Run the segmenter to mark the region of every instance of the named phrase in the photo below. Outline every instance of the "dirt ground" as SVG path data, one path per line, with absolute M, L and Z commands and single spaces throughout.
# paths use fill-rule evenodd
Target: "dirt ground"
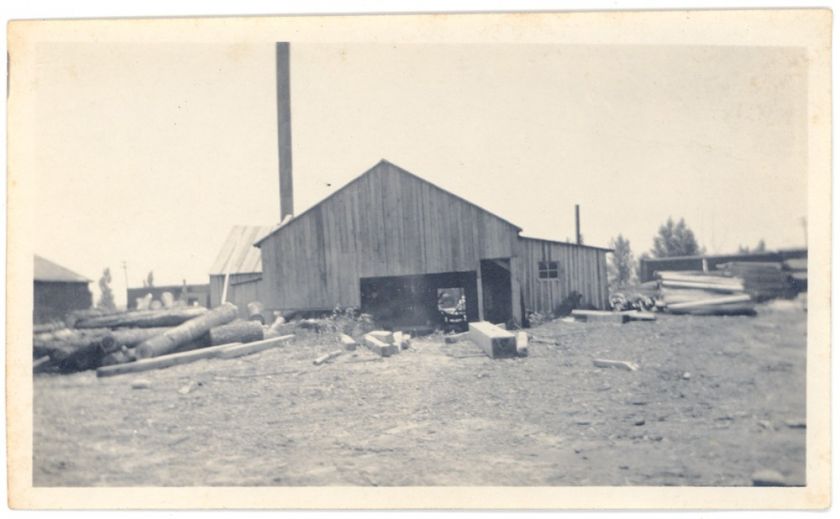
M 805 484 L 805 407 L 806 313 L 793 302 L 760 307 L 758 317 L 703 317 L 659 315 L 657 321 L 624 324 L 551 322 L 528 331 L 538 336 L 558 340 L 558 346 L 531 342 L 529 358 L 492 361 L 469 342 L 446 345 L 439 336 L 413 340 L 412 348 L 386 360 L 362 349 L 320 367 L 311 360 L 338 347 L 333 336 L 310 335 L 282 348 L 235 360 L 216 359 L 145 373 L 97 379 L 94 373 L 36 376 L 34 404 L 34 484 L 38 486 L 344 485 L 383 486 L 424 485 L 688 485 L 692 486 L 751 485 L 751 474 L 758 469 L 778 470 L 792 486 Z M 593 367 L 592 358 L 627 360 L 641 365 L 635 372 Z M 151 382 L 148 389 L 131 389 L 139 377 Z

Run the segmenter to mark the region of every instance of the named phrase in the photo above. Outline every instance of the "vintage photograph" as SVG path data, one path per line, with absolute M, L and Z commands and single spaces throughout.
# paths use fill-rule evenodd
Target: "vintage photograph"
M 295 34 L 293 20 L 274 32 L 252 20 L 256 33 L 216 21 L 218 38 L 166 38 L 127 22 L 98 22 L 90 39 L 81 24 L 65 38 L 44 37 L 54 26 L 10 35 L 11 106 L 25 94 L 25 172 L 10 161 L 10 196 L 28 200 L 10 208 L 10 233 L 25 228 L 25 245 L 9 276 L 31 267 L 29 321 L 19 351 L 32 359 L 22 370 L 31 378 L 31 485 L 35 490 L 74 487 L 805 487 L 809 486 L 809 379 L 813 348 L 814 304 L 808 285 L 825 291 L 829 271 L 814 268 L 814 219 L 813 182 L 829 182 L 829 170 L 814 171 L 814 141 L 814 98 L 814 57 L 808 45 L 769 40 L 766 44 L 658 42 L 618 43 L 540 39 L 414 38 Z M 560 35 L 562 27 L 541 15 L 516 30 Z M 830 13 L 799 12 L 807 23 L 830 27 Z M 26 68 L 25 93 L 15 89 L 16 65 Z M 502 35 L 522 19 L 510 19 L 493 26 Z M 799 24 L 794 13 L 774 19 Z M 27 187 L 15 193 L 16 174 Z

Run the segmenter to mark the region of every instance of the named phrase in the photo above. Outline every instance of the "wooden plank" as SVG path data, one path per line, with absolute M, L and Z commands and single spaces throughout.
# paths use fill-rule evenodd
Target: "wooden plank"
M 219 356 L 223 350 L 236 344 L 227 344 L 218 346 L 205 348 L 140 360 L 123 364 L 101 367 L 97 369 L 97 376 L 100 377 L 112 376 L 129 373 L 134 373 L 169 367 L 194 362 L 198 360 L 214 358 Z
M 571 312 L 571 315 L 577 320 L 589 322 L 597 321 L 600 322 L 624 323 L 628 320 L 628 316 L 623 313 L 619 312 L 592 310 L 584 310 L 576 309 Z
M 255 342 L 231 346 L 221 351 L 219 358 L 227 359 L 240 357 L 257 353 L 281 346 L 292 340 L 295 336 L 291 334 Z
M 346 351 L 353 351 L 356 349 L 357 345 L 356 341 L 350 336 L 345 334 L 339 334 L 339 341 L 342 345 Z
M 688 302 L 668 305 L 668 310 L 681 310 L 709 306 L 731 303 L 743 303 L 750 302 L 752 298 L 747 294 L 739 294 L 735 295 L 709 299 L 704 299 L 692 302 Z
M 385 343 L 367 333 L 364 337 L 365 344 L 368 348 L 375 353 L 383 357 L 388 357 L 399 352 L 398 346 Z
M 317 366 L 324 364 L 330 361 L 344 353 L 344 350 L 335 350 L 331 352 L 323 355 L 313 360 L 313 364 Z
M 513 334 L 496 326 L 491 323 L 484 321 L 469 323 L 469 339 L 483 350 L 489 357 L 494 358 L 514 357 L 517 355 L 516 338 Z
M 371 336 L 386 344 L 394 344 L 394 337 L 393 333 L 389 331 L 379 330 L 375 330 L 368 333 Z

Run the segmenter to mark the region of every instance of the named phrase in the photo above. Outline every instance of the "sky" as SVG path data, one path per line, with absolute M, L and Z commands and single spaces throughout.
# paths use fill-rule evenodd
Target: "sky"
M 683 218 L 709 253 L 726 253 L 764 239 L 769 249 L 804 246 L 803 216 L 807 213 L 807 62 L 801 49 L 783 47 L 536 45 L 469 44 L 465 45 L 291 43 L 292 142 L 295 210 L 300 213 L 384 158 L 521 226 L 525 235 L 561 240 L 574 239 L 574 204 L 580 204 L 584 243 L 606 247 L 618 233 L 627 237 L 636 256 L 650 249 L 657 229 L 668 217 Z M 151 270 L 157 284 L 206 283 L 208 270 L 232 225 L 271 225 L 279 220 L 274 44 L 108 43 L 40 44 L 37 54 L 36 97 L 37 159 L 33 173 L 40 201 L 32 208 L 36 221 L 35 251 L 96 281 L 105 267 L 111 268 L 117 303 L 125 303 L 125 281 L 137 287 Z

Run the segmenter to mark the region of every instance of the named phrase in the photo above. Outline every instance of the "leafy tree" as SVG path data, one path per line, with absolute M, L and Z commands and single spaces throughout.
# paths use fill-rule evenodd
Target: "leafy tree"
M 116 306 L 114 300 L 113 293 L 110 286 L 112 279 L 109 267 L 105 268 L 101 277 L 98 282 L 101 294 L 97 307 L 109 310 L 114 310 Z
M 698 244 L 693 232 L 686 224 L 682 217 L 676 224 L 670 216 L 666 223 L 660 226 L 658 233 L 654 238 L 654 245 L 652 251 L 653 257 L 658 258 L 681 256 L 688 256 L 701 254 L 705 251 Z
M 636 272 L 636 266 L 629 241 L 620 234 L 611 241 L 610 246 L 614 251 L 610 260 L 609 267 L 609 272 L 610 284 L 614 287 L 624 286 L 630 283 L 635 279 Z
M 153 271 L 150 271 L 147 275 L 146 279 L 144 281 L 144 287 L 153 287 L 154 285 L 154 278 Z
M 766 252 L 767 248 L 765 242 L 762 238 L 752 250 L 747 246 L 739 245 L 738 249 L 738 253 L 740 254 L 757 253 L 761 253 Z

